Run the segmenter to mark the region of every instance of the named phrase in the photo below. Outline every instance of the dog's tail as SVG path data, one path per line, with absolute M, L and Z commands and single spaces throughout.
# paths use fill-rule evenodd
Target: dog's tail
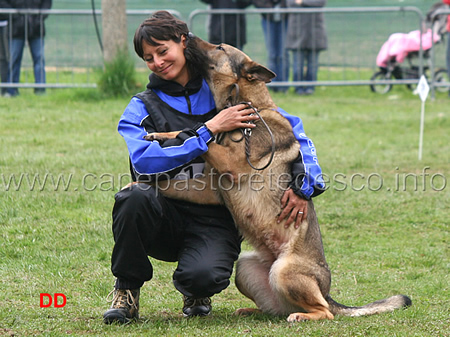
M 361 316 L 370 315 L 393 311 L 393 310 L 405 307 L 412 306 L 412 301 L 408 296 L 404 295 L 396 295 L 391 297 L 373 302 L 359 307 L 349 307 L 336 302 L 328 295 L 326 299 L 330 307 L 329 308 L 333 315 L 354 316 Z

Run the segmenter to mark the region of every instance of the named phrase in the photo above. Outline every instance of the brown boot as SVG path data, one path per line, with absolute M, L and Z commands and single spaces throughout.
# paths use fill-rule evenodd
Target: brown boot
M 108 299 L 112 293 L 113 297 L 111 307 L 104 313 L 103 318 L 105 324 L 111 324 L 115 322 L 122 323 L 128 323 L 132 320 L 135 320 L 139 318 L 139 302 L 140 288 L 132 290 L 128 289 L 115 289 L 108 295 Z

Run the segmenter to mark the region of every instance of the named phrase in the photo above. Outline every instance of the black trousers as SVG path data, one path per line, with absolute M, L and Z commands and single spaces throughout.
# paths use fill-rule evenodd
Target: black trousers
M 153 277 L 153 268 L 148 256 L 160 260 L 172 262 L 178 261 L 178 265 L 173 275 L 173 282 L 177 290 L 187 296 L 196 298 L 209 297 L 223 290 L 229 285 L 234 263 L 237 259 L 240 252 L 241 238 L 227 209 L 222 206 L 204 206 L 166 198 L 147 184 L 136 184 L 117 193 L 113 213 L 113 231 L 115 243 L 111 261 L 111 271 L 117 278 L 115 287 L 119 289 L 137 289 Z

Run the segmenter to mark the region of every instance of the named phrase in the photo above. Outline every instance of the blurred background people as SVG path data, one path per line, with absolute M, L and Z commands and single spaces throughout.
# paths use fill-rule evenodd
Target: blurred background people
M 8 72 L 8 82 L 19 83 L 22 58 L 25 44 L 27 41 L 32 56 L 35 82 L 36 83 L 46 83 L 44 51 L 44 40 L 45 32 L 44 21 L 49 15 L 33 14 L 19 14 L 13 15 L 8 23 L 12 38 L 9 42 L 10 50 L 10 64 Z M 0 8 L 25 9 L 37 9 L 46 10 L 51 8 L 52 4 L 52 0 L 0 0 Z M 7 88 L 6 92 L 13 97 L 19 94 L 18 88 Z M 35 88 L 35 94 L 44 94 L 45 88 Z M 9 20 L 9 15 L 4 15 L 1 19 Z
M 289 14 L 287 35 L 286 44 L 286 48 L 292 51 L 293 77 L 293 81 L 316 81 L 319 63 L 318 62 L 320 51 L 327 49 L 327 38 L 324 17 L 324 13 L 304 13 L 300 14 Z M 322 7 L 326 5 L 326 0 L 287 0 L 287 4 L 289 8 L 307 8 Z M 310 95 L 314 93 L 314 86 L 303 86 L 295 88 L 296 93 L 303 95 Z
M 8 70 L 9 58 L 8 37 L 7 26 L 7 20 L 0 20 L 0 78 L 2 83 L 6 83 L 7 81 Z M 4 96 L 6 95 L 6 88 L 1 87 L 1 95 Z
M 449 80 L 450 78 L 450 15 L 448 15 L 447 18 L 447 22 L 446 26 L 447 32 L 447 40 L 446 59 L 447 68 L 448 76 Z M 443 0 L 443 3 L 450 6 L 450 0 Z M 449 92 L 449 98 L 450 96 L 450 90 Z
M 289 71 L 289 56 L 285 47 L 285 39 L 287 31 L 287 14 L 262 14 L 262 27 L 264 34 L 268 57 L 267 64 L 269 69 L 276 73 L 277 76 L 271 82 L 288 81 Z M 272 8 L 277 9 L 286 8 L 286 0 L 253 0 L 253 3 L 256 8 L 267 9 Z M 271 90 L 284 92 L 289 88 L 285 87 L 271 87 Z
M 208 38 L 209 42 L 215 44 L 225 43 L 242 50 L 246 42 L 246 20 L 245 15 L 239 14 L 212 14 L 208 19 Z M 251 5 L 251 0 L 200 0 L 209 5 L 210 9 L 243 9 Z

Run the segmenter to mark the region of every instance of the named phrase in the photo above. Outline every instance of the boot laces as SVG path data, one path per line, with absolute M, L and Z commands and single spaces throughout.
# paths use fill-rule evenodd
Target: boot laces
M 211 305 L 211 299 L 208 297 L 200 298 L 194 299 L 196 298 L 187 297 L 185 296 L 184 298 L 185 306 L 190 307 L 206 305 L 206 306 Z
M 116 308 L 133 307 L 137 309 L 137 304 L 134 296 L 133 295 L 132 291 L 128 289 L 113 289 L 107 296 L 107 300 L 108 302 L 112 302 L 112 308 Z

